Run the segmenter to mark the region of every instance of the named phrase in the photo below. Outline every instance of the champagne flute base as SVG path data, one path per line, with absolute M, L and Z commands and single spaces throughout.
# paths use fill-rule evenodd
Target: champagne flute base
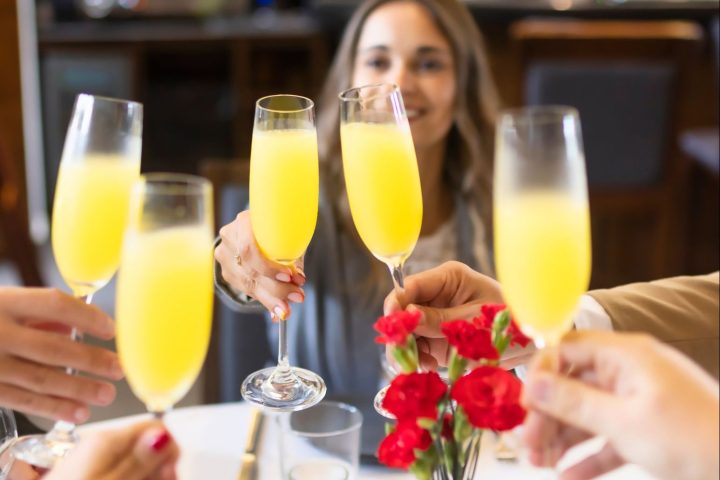
M 14 443 L 11 448 L 13 456 L 19 460 L 34 466 L 46 469 L 52 468 L 57 461 L 61 459 L 70 451 L 75 447 L 76 437 L 73 433 L 64 432 L 60 435 L 56 434 L 36 435 L 31 435 L 18 438 Z
M 290 368 L 290 376 L 293 381 L 282 388 L 269 388 L 268 381 L 275 372 L 277 367 L 271 367 L 255 372 L 246 378 L 241 387 L 241 394 L 245 400 L 260 405 L 266 409 L 285 412 L 302 410 L 314 406 L 324 398 L 326 391 L 326 387 L 321 377 L 309 370 L 298 368 Z

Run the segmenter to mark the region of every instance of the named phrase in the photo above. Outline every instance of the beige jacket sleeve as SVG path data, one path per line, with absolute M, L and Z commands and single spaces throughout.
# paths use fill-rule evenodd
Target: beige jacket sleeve
M 638 283 L 605 290 L 596 290 L 588 293 L 603 307 L 610 317 L 615 331 L 636 332 L 646 332 L 673 346 L 693 359 L 716 378 L 718 378 L 719 360 L 719 346 L 718 337 L 720 321 L 719 305 L 720 299 L 719 272 L 706 275 L 669 278 L 647 283 Z

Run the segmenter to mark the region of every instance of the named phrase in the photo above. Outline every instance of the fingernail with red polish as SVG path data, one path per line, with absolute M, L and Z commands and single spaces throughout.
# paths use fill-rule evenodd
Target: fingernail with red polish
M 169 442 L 171 437 L 167 430 L 160 433 L 151 441 L 150 446 L 151 449 L 156 452 L 160 452 Z

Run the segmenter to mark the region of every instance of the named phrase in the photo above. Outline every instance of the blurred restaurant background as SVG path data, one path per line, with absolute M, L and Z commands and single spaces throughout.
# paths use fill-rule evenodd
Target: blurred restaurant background
M 142 171 L 175 171 L 205 175 L 215 183 L 218 228 L 243 208 L 255 99 L 271 93 L 296 93 L 316 99 L 343 28 L 358 0 L 0 0 L 0 285 L 17 284 L 63 286 L 51 259 L 48 222 L 63 141 L 75 96 L 80 92 L 138 100 L 145 105 Z M 484 34 L 493 73 L 505 106 L 549 103 L 574 105 L 580 110 L 589 176 L 593 245 L 592 289 L 680 274 L 697 274 L 719 269 L 718 156 L 718 0 L 468 0 L 469 7 Z M 238 386 L 225 375 L 241 379 L 257 365 L 223 366 L 223 349 L 240 349 L 265 331 L 263 322 L 244 322 L 241 333 L 219 334 L 234 320 L 217 306 L 215 333 L 203 378 L 185 404 L 239 399 Z M 113 289 L 104 289 L 97 299 L 112 314 Z M 121 404 L 120 410 L 101 413 L 96 419 L 143 408 Z

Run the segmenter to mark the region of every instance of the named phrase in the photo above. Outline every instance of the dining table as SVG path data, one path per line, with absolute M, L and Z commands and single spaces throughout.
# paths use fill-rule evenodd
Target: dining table
M 177 473 L 180 480 L 237 480 L 249 431 L 252 412 L 256 407 L 244 402 L 238 402 L 187 407 L 171 411 L 164 417 L 167 427 L 180 446 L 181 452 Z M 496 460 L 494 453 L 495 435 L 484 435 L 478 467 L 476 471 L 475 480 L 489 479 L 494 480 L 549 480 L 558 477 L 552 470 L 535 468 L 520 460 L 510 462 Z M 275 418 L 277 414 L 267 413 L 258 436 L 258 464 L 256 480 L 282 480 L 279 465 L 279 449 L 278 424 Z M 356 480 L 413 480 L 413 476 L 407 472 L 361 463 Z M 118 427 L 151 418 L 148 413 L 87 424 L 79 429 L 81 439 L 85 432 Z M 635 465 L 628 465 L 603 476 L 602 480 L 653 480 L 654 478 Z M 599 438 L 571 450 L 564 460 L 575 461 L 603 445 Z

